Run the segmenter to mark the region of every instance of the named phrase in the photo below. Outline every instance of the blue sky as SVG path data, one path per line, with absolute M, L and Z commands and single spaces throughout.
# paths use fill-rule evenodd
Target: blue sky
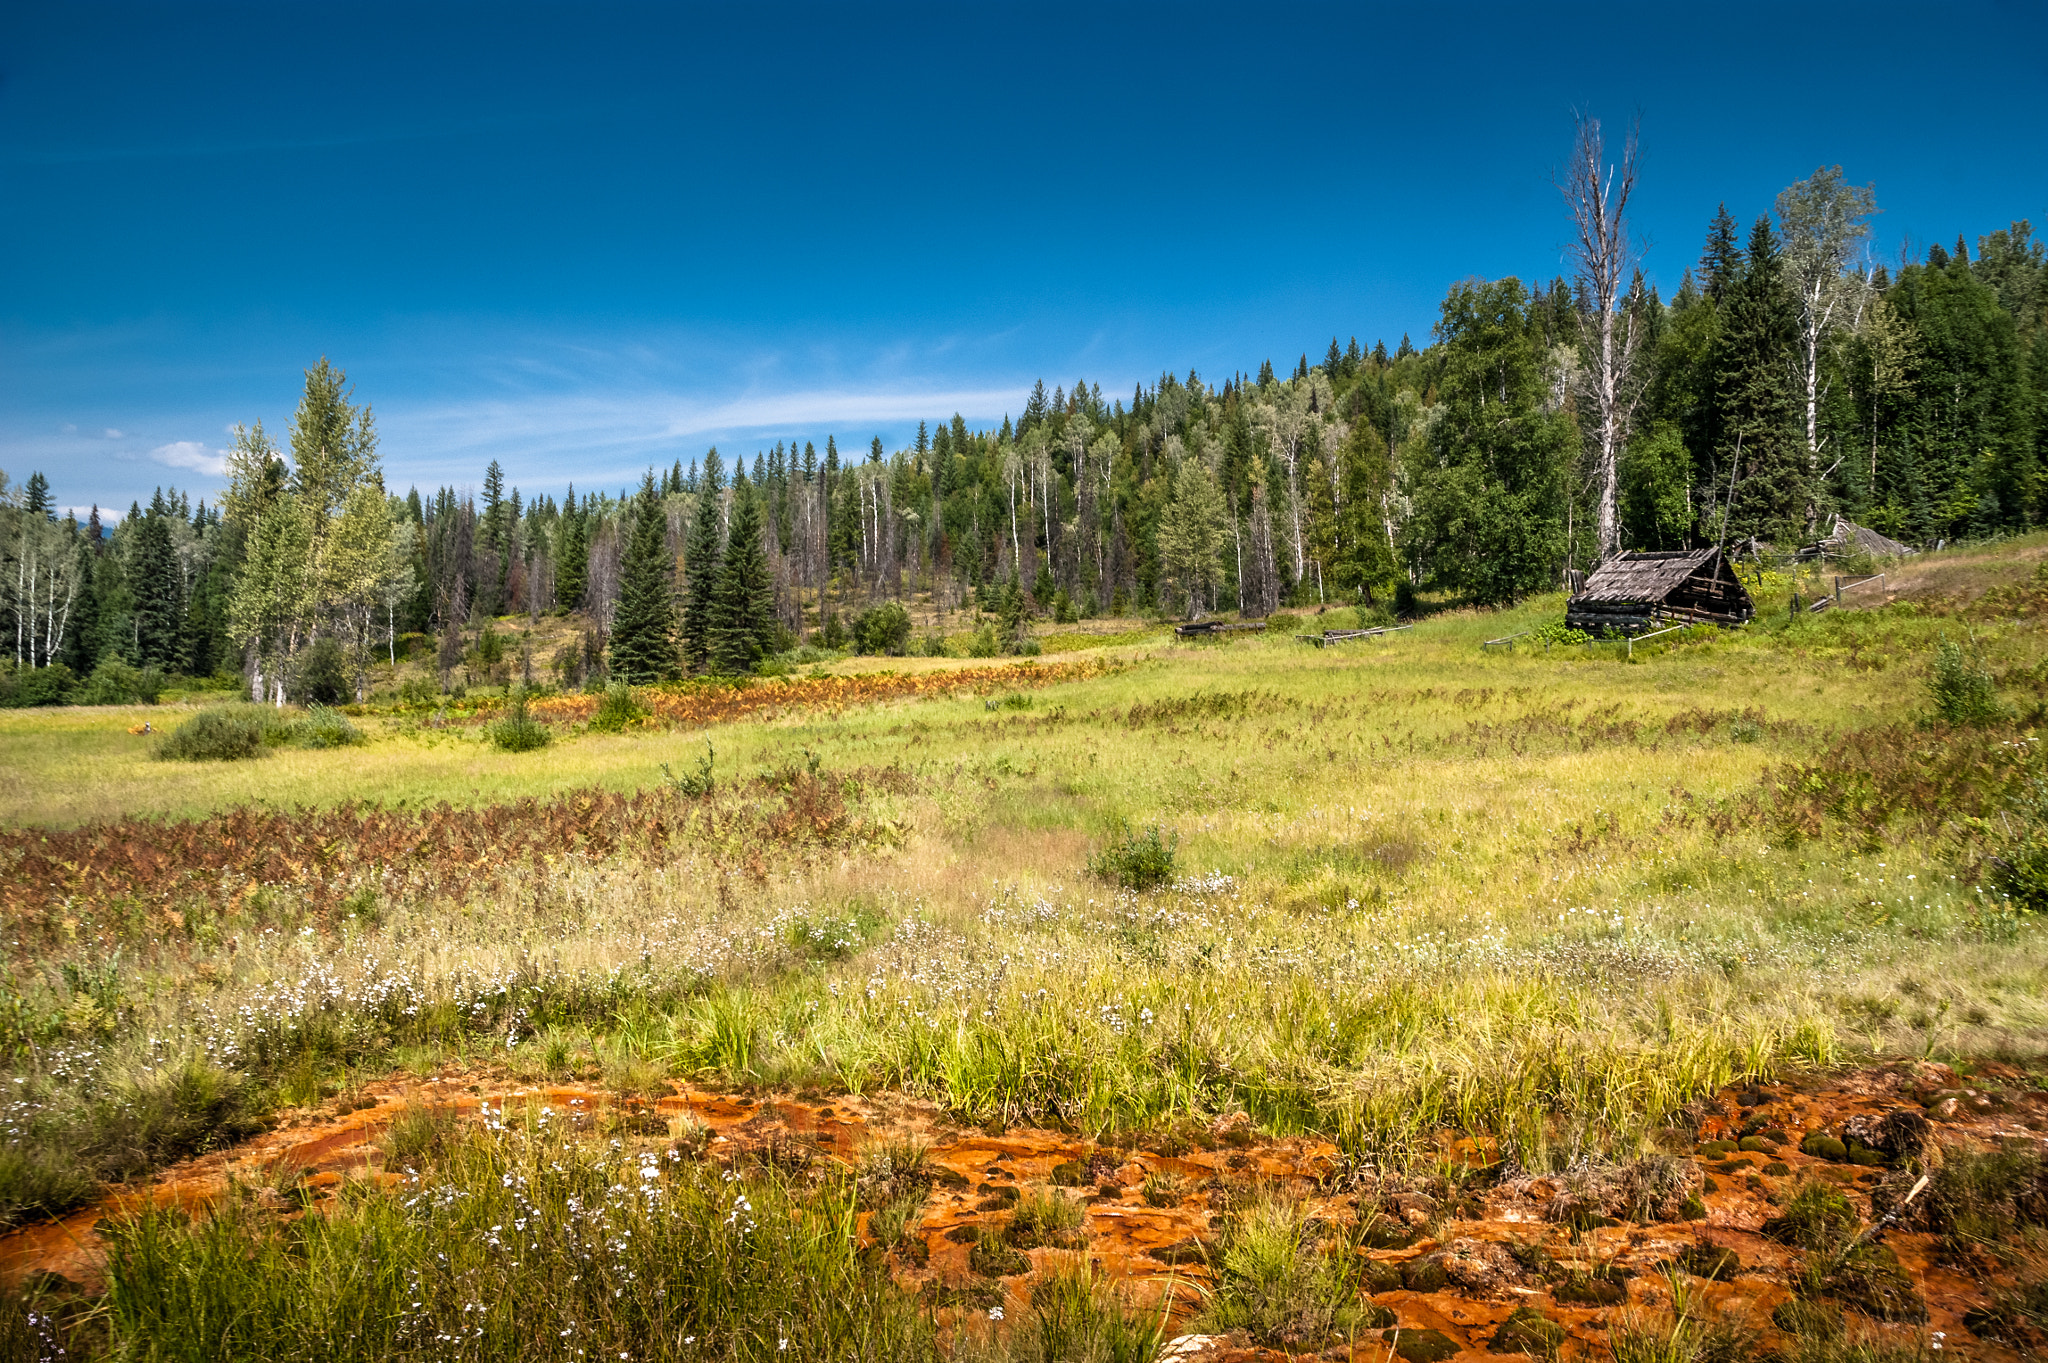
M 1083 376 L 1117 395 L 1169 368 L 1213 377 L 1322 350 L 1330 336 L 1424 340 L 1448 283 L 1472 274 L 1547 278 L 1560 270 L 1565 218 L 1550 177 L 1568 149 L 1574 106 L 1618 126 L 1640 111 L 1646 154 L 1635 218 L 1655 281 L 1672 292 L 1721 200 L 1745 223 L 1823 162 L 1877 188 L 1879 257 L 2028 218 L 2048 230 L 2048 5 L 1729 5 L 957 6 L 215 5 L 10 5 L 0 17 L 0 465 L 15 482 L 40 468 L 63 505 L 124 507 L 163 481 L 208 491 L 231 422 L 287 423 L 306 365 L 327 354 L 376 407 L 391 482 L 473 485 L 493 457 L 523 489 L 623 485 L 648 463 L 754 451 L 780 438 L 904 444 L 920 418 L 998 422 L 1041 375 L 1049 387 Z

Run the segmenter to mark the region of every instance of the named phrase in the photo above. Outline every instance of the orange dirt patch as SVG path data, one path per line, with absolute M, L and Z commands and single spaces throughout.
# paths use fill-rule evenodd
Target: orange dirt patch
M 1108 1147 L 1069 1132 L 959 1128 L 931 1105 L 898 1096 L 745 1095 L 685 1088 L 646 1104 L 580 1085 L 535 1085 L 464 1073 L 370 1084 L 347 1104 L 355 1111 L 288 1111 L 275 1129 L 243 1145 L 189 1162 L 73 1216 L 0 1236 L 0 1281 L 54 1274 L 90 1294 L 102 1290 L 105 1256 L 96 1228 L 103 1219 L 155 1203 L 202 1209 L 235 1182 L 295 1190 L 292 1207 L 313 1206 L 349 1179 L 397 1180 L 376 1140 L 409 1103 L 496 1116 L 544 1108 L 594 1132 L 656 1146 L 674 1141 L 679 1119 L 707 1130 L 701 1154 L 717 1163 L 853 1161 L 870 1141 L 921 1141 L 936 1179 L 910 1241 L 888 1251 L 892 1272 L 948 1316 L 1027 1302 L 1034 1280 L 1054 1265 L 1083 1255 L 1148 1301 L 1189 1322 L 1212 1275 L 1203 1255 L 1233 1203 L 1272 1191 L 1302 1199 L 1314 1215 L 1340 1225 L 1374 1210 L 1405 1244 L 1364 1253 L 1409 1280 L 1372 1296 L 1407 1332 L 1438 1331 L 1467 1359 L 1494 1358 L 1493 1336 L 1518 1308 L 1533 1308 L 1566 1331 L 1562 1357 L 1605 1357 L 1614 1326 L 1669 1310 L 1666 1270 L 1677 1260 L 1698 1267 L 1704 1250 L 1733 1252 L 1732 1272 L 1693 1281 L 1696 1303 L 1760 1329 L 1766 1346 L 1781 1342 L 1770 1322 L 1802 1254 L 1762 1234 L 1786 1194 L 1807 1177 L 1837 1184 L 1868 1223 L 1883 1171 L 1802 1153 L 1807 1134 L 1861 1129 L 1895 1111 L 1925 1112 L 1948 1148 L 1985 1148 L 2003 1139 L 2039 1140 L 2048 1123 L 2048 1096 L 2023 1085 L 2020 1073 L 1985 1065 L 1966 1077 L 1939 1065 L 1903 1063 L 1833 1076 L 1730 1089 L 1694 1109 L 1701 1146 L 1765 1124 L 1772 1146 L 1756 1151 L 1694 1150 L 1705 1185 L 1703 1218 L 1639 1224 L 1599 1219 L 1575 1233 L 1554 1216 L 1570 1180 L 1553 1174 L 1501 1177 L 1475 1191 L 1377 1173 L 1318 1140 L 1252 1141 L 1240 1118 L 1157 1149 Z M 1877 1232 L 1927 1304 L 1925 1323 L 1886 1327 L 1922 1339 L 1944 1331 L 1949 1355 L 2002 1362 L 2024 1354 L 1972 1336 L 1963 1319 L 1996 1284 L 1945 1258 L 1936 1235 L 1893 1227 Z M 1083 1247 L 1025 1250 L 1030 1270 L 997 1278 L 976 1274 L 973 1242 L 1001 1233 L 1018 1194 L 1051 1186 L 1084 1203 Z M 1221 1363 L 1273 1363 L 1296 1356 L 1221 1337 L 1186 1347 L 1175 1357 Z M 1597 1272 L 1615 1298 L 1599 1306 L 1559 1298 L 1568 1280 Z M 1484 1147 L 1446 1132 L 1438 1150 L 1449 1164 L 1487 1158 Z M 1177 1176 L 1178 1195 L 1148 1206 L 1143 1187 L 1151 1174 Z M 1350 1357 L 1384 1363 L 1390 1348 L 1373 1330 Z M 1549 1266 L 1541 1272 L 1519 1267 L 1509 1248 Z M 1431 1263 L 1452 1271 L 1452 1281 L 1426 1278 Z

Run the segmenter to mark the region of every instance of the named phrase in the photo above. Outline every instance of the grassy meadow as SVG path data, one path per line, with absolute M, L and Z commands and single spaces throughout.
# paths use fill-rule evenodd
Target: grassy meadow
M 191 706 L 0 712 L 0 880 L 11 931 L 0 995 L 0 1218 L 47 1216 L 375 1075 L 458 1066 L 651 1091 L 679 1079 L 752 1090 L 909 1091 L 966 1123 L 1055 1126 L 1105 1136 L 1242 1111 L 1269 1133 L 1314 1133 L 1383 1168 L 1431 1160 L 1446 1129 L 1477 1137 L 1526 1170 L 1633 1156 L 1656 1146 L 1687 1104 L 1734 1079 L 1898 1055 L 2035 1064 L 2048 1037 L 2048 948 L 2012 870 L 2039 829 L 2037 729 L 2048 681 L 2040 539 L 1917 560 L 1840 610 L 1791 618 L 1788 595 L 1819 584 L 1767 578 L 1749 630 L 1693 630 L 1638 646 L 1482 646 L 1561 618 L 1562 598 L 1426 617 L 1413 631 L 1315 650 L 1291 636 L 1350 616 L 1303 617 L 1264 636 L 1182 644 L 1163 626 L 1058 636 L 1030 663 L 919 659 L 830 663 L 801 699 L 707 726 L 650 719 L 607 734 L 563 718 L 539 751 L 499 752 L 475 714 L 379 701 L 350 716 L 366 743 L 202 764 L 155 760 L 156 735 L 190 719 Z M 804 1234 L 838 1202 L 773 1216 L 782 1249 L 720 1260 L 731 1186 L 678 1186 L 674 1253 L 718 1262 L 733 1299 L 801 1315 L 790 1273 L 854 1284 L 803 1338 L 810 1357 L 920 1357 L 930 1325 L 873 1296 L 851 1254 Z M 116 1289 L 94 1339 L 139 1358 L 175 1306 L 202 1258 L 256 1297 L 282 1290 L 224 1235 L 261 1236 L 226 1215 L 205 1232 L 150 1222 L 119 1243 Z M 375 1234 L 391 1273 L 431 1260 L 431 1225 L 367 1194 L 291 1271 L 333 1274 Z M 1941 720 L 1928 682 L 1944 639 L 1996 693 L 1973 724 Z M 1069 1293 L 1092 1357 L 1125 1356 L 1085 1284 Z M 508 1156 L 456 1143 L 449 1179 L 491 1188 Z M 712 1357 L 769 1357 L 787 1335 L 731 1328 Z M 572 1197 L 576 1178 L 527 1151 L 535 1199 Z M 620 1316 L 604 1339 L 660 1340 L 683 1329 Z M 513 1357 L 484 1341 L 417 1356 Z

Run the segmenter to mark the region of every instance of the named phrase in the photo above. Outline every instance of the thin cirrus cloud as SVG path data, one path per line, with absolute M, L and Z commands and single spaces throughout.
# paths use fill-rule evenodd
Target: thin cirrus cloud
M 211 449 L 201 442 L 188 440 L 168 443 L 152 449 L 148 455 L 151 460 L 171 468 L 186 470 L 217 477 L 225 472 L 225 452 Z
M 992 424 L 1021 410 L 1027 395 L 1020 387 L 887 392 L 832 389 L 750 394 L 716 403 L 665 392 L 552 395 L 411 409 L 402 406 L 379 413 L 386 463 L 396 471 L 433 478 L 475 479 L 482 461 L 498 458 L 529 476 L 556 469 L 579 476 L 618 477 L 636 473 L 641 464 L 693 460 L 718 441 L 767 443 L 792 437 L 822 444 L 827 434 L 836 435 L 851 455 L 879 433 L 891 449 L 899 446 L 904 427 L 946 420 L 956 411 L 973 424 Z M 751 452 L 731 447 L 727 455 Z

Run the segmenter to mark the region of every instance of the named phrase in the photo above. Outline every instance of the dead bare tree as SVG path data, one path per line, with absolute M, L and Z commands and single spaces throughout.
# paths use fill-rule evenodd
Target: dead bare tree
M 1626 209 L 1637 180 L 1639 160 L 1639 121 L 1630 124 L 1619 165 L 1608 163 L 1600 120 L 1578 113 L 1572 157 L 1558 186 L 1571 212 L 1575 233 L 1566 251 L 1576 268 L 1582 339 L 1588 361 L 1584 368 L 1584 388 L 1592 406 L 1593 429 L 1589 434 L 1598 497 L 1597 546 L 1599 560 L 1604 562 L 1619 551 L 1618 463 L 1640 391 L 1634 372 L 1640 338 L 1638 311 L 1623 293 L 1636 270 L 1642 251 L 1627 227 Z

